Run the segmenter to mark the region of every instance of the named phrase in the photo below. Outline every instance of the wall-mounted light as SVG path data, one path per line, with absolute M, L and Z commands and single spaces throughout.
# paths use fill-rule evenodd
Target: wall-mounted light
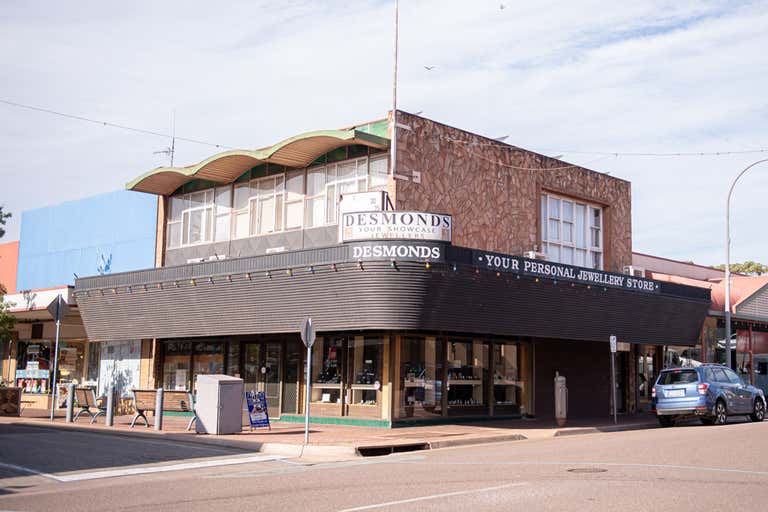
M 540 281 L 538 277 L 533 280 L 537 283 Z
M 251 281 L 252 277 L 251 278 L 251 273 L 249 272 L 248 271 L 245 275 L 246 279 L 249 281 Z
M 127 286 L 126 289 L 126 293 L 130 294 L 132 293 L 132 289 L 131 286 Z
M 208 277 L 208 283 L 212 285 L 214 284 L 214 281 L 212 277 Z
M 179 285 L 178 281 L 174 281 L 174 285 L 177 289 L 179 286 Z
M 425 269 L 428 270 L 431 268 L 431 265 L 429 261 L 428 260 L 425 264 Z
M 227 282 L 231 283 L 232 281 L 232 277 L 231 275 L 227 275 L 226 278 Z
M 395 260 L 391 260 L 390 263 L 391 268 L 395 270 L 399 270 L 397 264 Z
M 558 283 L 558 281 L 557 280 L 553 280 L 553 285 L 555 285 L 555 287 Z
M 332 265 L 332 270 L 335 272 L 339 271 L 338 270 L 337 266 L 334 262 Z
M 312 274 L 316 273 L 315 272 L 315 270 L 313 266 L 311 266 L 308 268 L 308 272 Z
M 157 289 L 162 290 L 163 288 L 163 287 L 162 283 L 157 283 L 156 285 Z
M 116 294 L 117 292 L 116 288 L 112 288 L 111 290 L 112 294 Z
M 189 284 L 193 286 L 196 286 L 196 282 L 195 279 L 190 279 Z
M 271 272 L 266 270 L 265 275 L 268 279 L 271 279 L 272 277 Z
M 286 275 L 290 277 L 294 276 L 293 275 L 293 273 L 292 269 L 287 269 L 286 271 Z
M 501 277 L 501 272 L 497 271 L 496 273 L 496 277 L 499 278 Z

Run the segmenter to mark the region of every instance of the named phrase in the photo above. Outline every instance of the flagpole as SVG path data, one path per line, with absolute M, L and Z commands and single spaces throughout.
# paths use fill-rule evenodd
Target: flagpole
M 392 123 L 391 158 L 391 170 L 393 178 L 394 179 L 396 172 L 397 137 L 397 82 L 398 60 L 398 7 L 399 1 L 395 0 L 394 34 L 394 60 L 393 83 L 392 112 Z

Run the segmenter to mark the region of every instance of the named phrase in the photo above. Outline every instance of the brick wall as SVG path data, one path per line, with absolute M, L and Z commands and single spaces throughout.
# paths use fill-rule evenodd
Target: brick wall
M 631 191 L 629 182 L 505 144 L 423 118 L 398 111 L 398 124 L 410 126 L 410 130 L 398 129 L 398 154 L 395 198 L 397 209 L 427 211 L 452 214 L 454 219 L 453 244 L 519 255 L 541 245 L 539 224 L 541 192 L 548 191 L 604 205 L 604 269 L 612 271 L 620 271 L 632 262 L 631 223 Z M 420 183 L 414 182 L 412 171 L 420 172 Z

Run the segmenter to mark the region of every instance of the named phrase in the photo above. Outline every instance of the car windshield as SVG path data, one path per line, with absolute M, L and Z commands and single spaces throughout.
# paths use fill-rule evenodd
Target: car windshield
M 670 371 L 662 372 L 659 378 L 658 384 L 663 385 L 684 384 L 693 383 L 698 381 L 698 373 L 694 370 L 676 370 Z

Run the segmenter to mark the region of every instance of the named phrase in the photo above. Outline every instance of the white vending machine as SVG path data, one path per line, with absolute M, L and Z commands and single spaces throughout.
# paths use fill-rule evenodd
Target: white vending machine
M 195 410 L 197 415 L 196 428 L 196 433 L 219 434 L 225 434 L 240 433 L 242 429 L 242 419 L 244 384 L 242 379 L 225 375 L 197 375 L 197 392 Z

